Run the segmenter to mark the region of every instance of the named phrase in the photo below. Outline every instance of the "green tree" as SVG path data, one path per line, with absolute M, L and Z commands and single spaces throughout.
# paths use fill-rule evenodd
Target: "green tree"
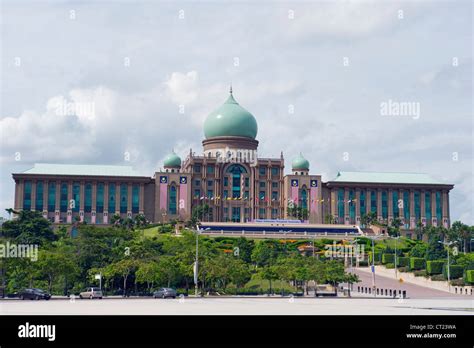
M 10 238 L 17 244 L 34 244 L 41 245 L 57 239 L 57 238 L 53 231 L 51 222 L 44 218 L 40 212 L 36 211 L 23 210 L 17 213 L 17 218 L 4 222 L 1 228 L 2 229 L 2 233 L 5 237 Z

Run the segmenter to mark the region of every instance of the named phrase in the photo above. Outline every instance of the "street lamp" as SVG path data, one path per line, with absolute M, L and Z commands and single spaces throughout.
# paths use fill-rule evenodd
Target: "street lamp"
M 375 270 L 375 262 L 374 264 L 375 258 L 375 247 L 374 240 L 379 238 L 381 236 L 374 236 L 370 237 L 370 236 L 367 238 L 371 239 L 372 243 L 372 276 L 372 289 L 374 297 L 376 296 L 376 289 Z
M 446 242 L 442 241 L 438 241 L 438 243 L 442 244 L 446 247 L 447 251 L 447 271 L 448 285 L 448 289 L 450 289 L 450 261 L 449 250 L 450 246 L 458 242 L 456 241 Z
M 198 270 L 199 272 L 198 263 L 198 254 L 199 256 L 198 249 L 199 246 L 198 239 L 199 241 L 198 237 L 200 233 L 200 231 L 206 231 L 211 229 L 209 228 L 205 228 L 207 229 L 201 230 L 199 227 L 199 225 L 196 225 L 196 252 L 195 256 L 194 273 L 195 293 L 196 298 L 198 295 Z

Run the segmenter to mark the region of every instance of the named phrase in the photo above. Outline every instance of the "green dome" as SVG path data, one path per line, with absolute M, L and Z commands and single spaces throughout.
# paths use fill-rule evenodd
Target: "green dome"
M 223 105 L 213 112 L 209 114 L 204 123 L 204 132 L 206 139 L 222 136 L 237 136 L 255 139 L 258 129 L 257 123 L 255 117 L 249 112 L 240 106 L 234 99 L 231 90 L 231 93 L 227 100 Z
M 303 156 L 300 152 L 300 155 L 293 159 L 292 164 L 292 169 L 295 170 L 309 170 L 309 161 L 303 157 Z
M 174 151 L 166 157 L 164 161 L 164 167 L 181 167 L 181 160 L 179 156 L 174 153 Z

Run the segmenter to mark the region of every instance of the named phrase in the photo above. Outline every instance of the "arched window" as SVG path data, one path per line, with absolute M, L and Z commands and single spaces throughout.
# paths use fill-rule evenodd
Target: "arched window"
M 177 192 L 176 188 L 173 184 L 170 188 L 169 201 L 169 208 L 168 210 L 170 214 L 176 214 L 176 210 Z
M 242 175 L 247 173 L 247 170 L 241 165 L 237 164 L 233 164 L 227 168 L 227 173 L 231 174 L 232 182 L 232 198 L 237 198 L 241 197 Z
M 306 188 L 303 188 L 301 192 L 301 206 L 303 209 L 307 209 L 308 207 L 307 190 Z

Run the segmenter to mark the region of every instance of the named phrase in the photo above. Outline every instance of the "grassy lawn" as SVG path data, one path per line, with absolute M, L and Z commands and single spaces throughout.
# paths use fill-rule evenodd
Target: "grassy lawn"
M 253 276 L 251 280 L 245 285 L 245 288 L 251 288 L 256 290 L 259 289 L 263 289 L 264 291 L 268 291 L 269 289 L 269 282 L 268 280 L 260 279 L 254 276 Z M 279 280 L 276 280 L 272 281 L 272 288 L 274 289 L 278 288 L 279 289 L 283 289 L 289 291 L 295 291 L 295 288 L 293 287 L 288 283 L 284 281 Z

